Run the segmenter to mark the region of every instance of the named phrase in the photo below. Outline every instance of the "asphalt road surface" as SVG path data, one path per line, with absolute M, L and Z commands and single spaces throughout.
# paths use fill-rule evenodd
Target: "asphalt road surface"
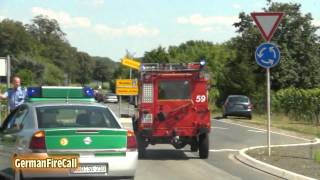
M 119 113 L 121 110 L 121 114 L 126 115 L 133 115 L 135 111 L 134 106 L 132 105 L 130 105 L 126 102 L 122 102 L 121 104 L 119 103 L 106 103 L 107 106 L 115 113 L 117 117 L 120 117 Z
M 170 145 L 150 145 L 147 149 L 146 158 L 139 160 L 135 180 L 161 180 L 165 179 L 176 180 L 190 180 L 199 179 L 203 180 L 222 179 L 243 179 L 247 180 L 254 179 L 264 180 L 281 179 L 241 163 L 235 157 L 240 149 L 252 146 L 266 145 L 267 139 L 267 135 L 266 131 L 254 128 L 242 126 L 231 123 L 227 120 L 221 119 L 220 120 L 212 119 L 212 131 L 210 134 L 210 154 L 208 160 L 203 160 L 198 158 L 198 153 L 189 152 L 190 148 L 189 146 L 182 150 L 176 150 Z M 271 133 L 271 144 L 281 144 L 302 143 L 307 141 L 298 137 L 294 137 L 276 133 Z M 108 105 L 113 109 L 119 105 Z M 126 127 L 130 127 L 130 124 L 125 124 Z

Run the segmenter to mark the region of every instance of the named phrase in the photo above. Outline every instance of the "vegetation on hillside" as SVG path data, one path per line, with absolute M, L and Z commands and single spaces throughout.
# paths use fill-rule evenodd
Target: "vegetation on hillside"
M 34 84 L 43 85 L 60 85 L 72 83 L 78 83 L 84 85 L 94 80 L 102 81 L 102 83 L 110 80 L 110 74 L 112 74 L 116 66 L 115 62 L 108 58 L 96 57 L 92 57 L 87 53 L 78 51 L 74 46 L 73 48 L 66 38 L 66 34 L 62 30 L 56 20 L 41 16 L 35 16 L 30 24 L 24 24 L 18 21 L 14 21 L 9 19 L 5 19 L 0 22 L 0 57 L 4 57 L 10 54 L 12 61 L 12 74 L 16 74 L 22 77 L 24 85 L 30 85 Z

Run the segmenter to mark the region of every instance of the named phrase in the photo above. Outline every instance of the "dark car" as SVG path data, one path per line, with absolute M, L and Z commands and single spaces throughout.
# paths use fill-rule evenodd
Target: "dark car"
M 229 95 L 226 100 L 223 106 L 223 117 L 225 118 L 228 116 L 237 116 L 246 117 L 249 119 L 253 118 L 252 117 L 252 107 L 253 107 L 250 100 L 247 96 L 241 95 Z
M 103 94 L 97 91 L 94 92 L 94 97 L 97 102 L 103 102 L 104 101 L 104 97 Z

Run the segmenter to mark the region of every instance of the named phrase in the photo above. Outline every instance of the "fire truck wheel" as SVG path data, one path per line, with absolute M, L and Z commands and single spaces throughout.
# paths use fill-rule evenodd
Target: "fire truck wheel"
M 209 138 L 207 133 L 203 133 L 205 134 L 201 134 L 199 137 L 199 155 L 201 159 L 207 159 L 209 154 Z

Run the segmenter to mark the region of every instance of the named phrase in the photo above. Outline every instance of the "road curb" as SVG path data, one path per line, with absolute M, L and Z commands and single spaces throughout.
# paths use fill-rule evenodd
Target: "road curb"
M 240 150 L 238 155 L 236 155 L 236 158 L 243 163 L 258 169 L 265 172 L 269 173 L 282 178 L 293 180 L 316 180 L 316 179 L 299 174 L 274 166 L 258 160 L 246 154 L 247 151 L 259 148 L 264 148 L 268 146 L 256 146 L 254 147 L 245 148 L 241 150 Z M 298 146 L 302 146 L 318 144 L 320 143 L 320 139 L 316 138 L 314 142 L 298 144 L 278 145 L 273 145 L 270 147 L 283 147 Z

